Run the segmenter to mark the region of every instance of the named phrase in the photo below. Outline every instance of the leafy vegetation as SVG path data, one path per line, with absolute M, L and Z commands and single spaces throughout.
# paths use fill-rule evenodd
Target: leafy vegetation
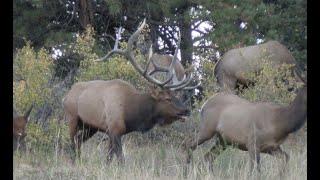
M 106 163 L 106 142 L 102 133 L 98 134 L 84 144 L 82 156 L 82 160 L 73 165 L 70 164 L 69 153 L 69 142 L 67 122 L 52 119 L 46 128 L 34 122 L 29 123 L 27 129 L 27 151 L 24 155 L 18 151 L 14 156 L 15 179 L 27 178 L 40 179 L 63 178 L 67 177 L 74 178 L 102 178 L 106 177 L 122 179 L 131 178 L 135 179 L 148 178 L 154 179 L 163 178 L 183 179 L 183 170 L 184 156 L 180 148 L 181 144 L 186 137 L 193 136 L 200 122 L 198 111 L 206 99 L 217 93 L 218 89 L 213 71 L 215 64 L 208 60 L 202 59 L 201 61 L 203 84 L 205 88 L 203 101 L 197 102 L 189 121 L 184 123 L 178 122 L 164 128 L 157 127 L 146 133 L 131 133 L 123 137 L 126 162 L 124 167 L 119 166 L 115 161 L 108 165 Z M 256 81 L 255 86 L 250 86 L 238 95 L 251 101 L 266 101 L 281 104 L 288 104 L 295 96 L 294 91 L 287 90 L 301 86 L 292 77 L 289 65 L 275 68 L 265 62 L 259 74 L 246 74 Z M 81 63 L 79 71 L 76 77 L 76 81 L 84 81 L 96 79 L 101 79 L 105 80 L 117 78 L 125 79 L 138 86 L 146 87 L 141 78 L 133 69 L 130 63 L 118 56 L 113 57 L 105 62 L 94 62 L 97 56 L 92 51 L 93 46 L 92 35 L 89 31 L 78 37 L 77 48 L 85 58 Z M 201 178 L 230 178 L 245 179 L 249 178 L 249 161 L 246 153 L 230 147 L 217 158 L 214 163 L 215 171 L 210 173 L 203 159 L 204 154 L 209 150 L 211 140 L 195 151 L 193 164 L 188 172 L 188 179 Z M 304 131 L 299 131 L 298 135 L 290 136 L 284 147 L 291 157 L 285 177 L 287 179 L 295 178 L 306 179 L 306 127 Z M 279 159 L 262 154 L 262 178 L 276 178 L 278 171 Z M 32 52 L 36 54 L 32 49 L 27 46 L 22 52 Z M 34 59 L 38 56 L 19 56 Z M 39 78 L 35 73 L 32 78 Z M 29 99 L 25 96 L 21 98 Z M 28 60 L 23 58 L 20 60 Z
M 42 106 L 46 101 L 50 101 L 49 97 L 51 93 L 51 87 L 49 87 L 49 80 L 51 80 L 52 76 L 53 61 L 49 54 L 45 49 L 41 49 L 37 52 L 31 47 L 30 43 L 27 43 L 26 46 L 21 49 L 16 53 L 13 64 L 13 99 L 14 105 L 18 110 L 18 112 L 24 112 L 34 102 L 37 107 Z

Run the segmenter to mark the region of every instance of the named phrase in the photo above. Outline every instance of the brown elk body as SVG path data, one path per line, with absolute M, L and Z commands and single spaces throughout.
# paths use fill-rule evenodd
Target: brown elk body
M 247 86 L 250 81 L 246 76 L 245 78 L 245 73 L 252 72 L 258 72 L 262 65 L 264 60 L 271 62 L 275 66 L 283 64 L 290 64 L 295 65 L 296 61 L 288 49 L 277 41 L 269 41 L 262 44 L 256 45 L 235 49 L 230 50 L 224 54 L 221 60 L 219 60 L 214 70 L 214 73 L 217 79 L 218 84 L 223 90 L 232 91 L 236 88 L 238 82 L 239 83 Z M 296 73 L 301 74 L 300 68 L 296 67 L 293 72 L 297 81 L 301 82 L 302 81 Z
M 201 112 L 201 120 L 200 129 L 197 138 L 190 142 L 186 143 L 186 148 L 193 150 L 199 145 L 215 136 L 219 137 L 216 145 L 212 147 L 211 151 L 214 151 L 220 148 L 219 151 L 224 150 L 227 144 L 232 144 L 236 146 L 241 150 L 248 151 L 251 159 L 251 170 L 255 160 L 258 165 L 257 167 L 260 172 L 260 153 L 265 153 L 275 155 L 284 156 L 287 163 L 289 156 L 280 147 L 289 134 L 299 129 L 303 125 L 306 120 L 307 114 L 307 87 L 305 86 L 298 91 L 299 92 L 293 102 L 288 106 L 282 106 L 270 103 L 252 103 L 235 95 L 223 92 L 207 100 L 203 106 Z M 209 152 L 205 156 L 206 160 L 211 163 L 214 158 L 213 154 Z M 187 157 L 187 162 L 190 162 L 191 154 L 190 152 Z
M 28 118 L 33 107 L 33 104 L 26 112 L 23 116 L 19 116 L 14 107 L 13 110 L 13 151 L 17 150 L 21 145 L 22 150 L 25 150 L 25 143 L 24 139 L 27 134 L 26 134 L 25 130 L 28 120 Z
M 132 86 L 126 82 L 121 80 L 99 81 L 80 82 L 75 84 L 67 94 L 63 102 L 67 120 L 69 120 L 70 136 L 73 141 L 73 148 L 77 148 L 78 152 L 80 152 L 81 143 L 85 141 L 99 131 L 107 133 L 110 138 L 109 155 L 109 161 L 115 153 L 120 160 L 123 161 L 121 142 L 121 136 L 133 131 L 147 131 L 157 124 L 163 125 L 168 124 L 189 114 L 189 110 L 172 95 L 170 90 L 154 91 L 151 93 L 141 93 Z
M 108 155 L 109 162 L 115 153 L 120 162 L 124 162 L 123 152 L 122 154 L 121 136 L 133 131 L 147 131 L 157 124 L 161 125 L 169 124 L 179 119 L 183 120 L 185 116 L 189 115 L 190 111 L 180 100 L 175 97 L 173 91 L 179 89 L 185 88 L 191 81 L 191 74 L 184 75 L 181 81 L 172 84 L 168 84 L 176 75 L 173 70 L 173 64 L 175 63 L 177 55 L 177 47 L 174 57 L 168 67 L 162 67 L 154 63 L 154 59 L 151 58 L 152 52 L 150 49 L 150 54 L 146 69 L 143 69 L 137 62 L 134 56 L 133 49 L 134 42 L 145 25 L 145 20 L 138 29 L 129 39 L 126 50 L 117 49 L 118 39 L 117 37 L 114 49 L 101 59 L 106 59 L 112 54 L 117 53 L 127 58 L 133 66 L 146 80 L 159 86 L 162 90 L 153 89 L 149 92 L 145 93 L 141 93 L 128 83 L 122 80 L 115 80 L 103 81 L 99 80 L 86 82 L 79 82 L 73 85 L 71 89 L 66 95 L 63 101 L 65 116 L 69 123 L 70 135 L 72 142 L 72 149 L 78 152 L 78 157 L 80 157 L 80 152 L 81 144 L 96 133 L 98 131 L 105 132 L 110 138 L 110 143 Z M 162 81 L 154 78 L 150 75 L 157 72 L 166 72 L 170 75 L 166 80 Z M 151 72 L 148 69 L 150 63 L 154 64 L 154 68 Z

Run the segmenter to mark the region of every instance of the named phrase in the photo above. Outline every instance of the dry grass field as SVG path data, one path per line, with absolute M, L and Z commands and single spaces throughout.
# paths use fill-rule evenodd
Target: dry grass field
M 177 122 L 167 127 L 157 127 L 149 132 L 143 134 L 135 132 L 127 135 L 123 137 L 123 149 L 126 161 L 124 166 L 118 165 L 115 156 L 111 164 L 106 165 L 106 147 L 109 141 L 105 138 L 101 138 L 103 134 L 97 134 L 83 145 L 81 160 L 72 165 L 69 160 L 67 151 L 59 149 L 58 143 L 52 142 L 54 145 L 52 151 L 45 151 L 42 146 L 36 147 L 28 147 L 25 154 L 18 152 L 14 153 L 14 160 L 13 164 L 14 174 L 14 179 L 75 179 L 126 179 L 130 180 L 134 179 L 139 180 L 156 179 L 216 179 L 256 179 L 256 175 L 250 176 L 249 171 L 249 161 L 247 152 L 230 147 L 219 156 L 214 162 L 214 171 L 210 172 L 204 160 L 203 156 L 209 149 L 214 140 L 211 140 L 200 146 L 194 152 L 193 161 L 189 166 L 186 178 L 183 175 L 183 165 L 184 155 L 180 149 L 180 145 L 186 136 L 192 136 L 198 124 L 195 116 L 194 119 L 184 123 Z M 287 140 L 282 146 L 285 151 L 291 156 L 284 176 L 280 178 L 278 174 L 280 167 L 280 160 L 269 155 L 262 154 L 261 159 L 261 170 L 260 179 L 282 179 L 299 180 L 306 179 L 307 175 L 307 140 L 306 125 L 294 134 L 290 135 Z M 59 137 L 60 131 L 56 131 L 56 136 Z

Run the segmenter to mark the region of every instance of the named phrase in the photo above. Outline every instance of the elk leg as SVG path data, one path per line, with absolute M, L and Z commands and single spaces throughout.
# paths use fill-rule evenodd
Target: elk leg
M 189 164 L 191 160 L 192 152 L 193 151 L 195 150 L 198 145 L 200 145 L 206 141 L 210 139 L 214 136 L 215 133 L 206 134 L 200 133 L 199 134 L 198 138 L 197 138 L 190 142 L 188 146 L 187 144 L 186 151 L 187 149 L 187 155 L 186 162 Z M 199 131 L 202 132 L 204 131 Z
M 210 171 L 213 171 L 213 162 L 217 156 L 218 157 L 226 148 L 226 144 L 223 139 L 221 135 L 219 134 L 217 134 L 217 140 L 215 145 L 213 145 L 209 151 L 209 152 L 206 153 L 204 157 L 206 162 L 207 162 L 208 166 Z
M 77 117 L 73 117 L 70 115 L 66 114 L 67 121 L 68 119 L 69 121 L 69 130 L 71 143 L 70 147 L 71 145 L 71 158 L 73 164 L 75 162 L 76 150 L 76 143 L 75 141 L 78 130 L 78 123 L 79 119 Z
M 84 124 L 80 121 L 78 121 L 78 132 L 75 138 L 75 144 L 77 149 L 77 153 L 78 159 L 80 159 L 81 153 L 81 145 L 90 138 L 97 132 L 97 130 L 96 128 L 92 128 Z
M 114 145 L 115 150 L 114 150 L 120 164 L 124 164 L 124 157 L 122 149 L 121 138 L 121 136 L 116 136 L 114 137 L 114 141 L 115 147 Z
M 115 137 L 113 135 L 109 135 L 109 144 L 107 156 L 107 164 L 108 164 L 112 161 L 114 153 L 115 153 Z
M 257 169 L 260 174 L 260 152 L 256 149 L 258 148 L 253 147 L 249 147 L 251 148 L 248 148 L 248 150 L 250 158 L 250 169 L 251 173 L 253 170 L 254 164 L 256 161 L 257 165 Z
M 215 134 L 215 132 L 210 133 L 211 132 L 206 130 L 207 129 L 200 128 L 200 130 L 197 137 L 190 142 L 185 144 L 186 156 L 186 163 L 184 164 L 183 171 L 183 175 L 186 179 L 188 170 L 189 172 L 187 164 L 189 164 L 191 162 L 192 152 L 193 151 L 195 150 L 197 146 L 212 138 Z M 209 133 L 203 133 L 205 132 L 209 132 Z
M 286 169 L 286 167 L 290 157 L 289 156 L 288 154 L 279 147 L 277 148 L 273 151 L 269 152 L 270 155 L 275 156 L 281 159 L 282 161 L 281 165 L 282 167 L 282 168 L 279 175 L 282 176 Z M 284 159 L 284 163 L 283 165 L 283 161 Z
M 252 173 L 254 169 L 254 164 L 257 163 L 257 167 L 256 165 L 257 170 L 259 173 L 260 174 L 260 143 L 259 136 L 258 138 L 256 132 L 256 128 L 255 124 L 250 124 L 250 129 L 252 129 L 252 130 L 249 135 L 247 145 L 247 149 L 249 154 L 250 160 L 250 172 Z

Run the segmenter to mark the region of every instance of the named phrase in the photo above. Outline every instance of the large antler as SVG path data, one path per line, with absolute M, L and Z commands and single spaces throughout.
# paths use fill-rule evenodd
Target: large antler
M 176 75 L 174 69 L 174 64 L 176 63 L 178 50 L 180 46 L 181 38 L 179 34 L 178 38 L 179 37 L 176 49 L 170 65 L 168 66 L 170 67 L 162 67 L 155 63 L 153 59 L 151 58 L 153 54 L 152 49 L 152 45 L 150 46 L 149 51 L 148 60 L 146 68 L 144 69 L 138 64 L 134 56 L 133 48 L 134 44 L 134 43 L 137 39 L 141 31 L 142 31 L 146 24 L 146 20 L 144 19 L 142 23 L 138 28 L 130 37 L 128 41 L 127 48 L 123 50 L 119 49 L 118 48 L 119 40 L 121 32 L 121 28 L 118 29 L 118 31 L 115 43 L 113 50 L 103 57 L 95 61 L 104 61 L 114 54 L 119 54 L 125 56 L 139 73 L 140 74 L 147 80 L 150 82 L 155 84 L 163 88 L 169 88 L 174 90 L 183 89 L 193 89 L 197 87 L 199 85 L 191 87 L 186 87 L 190 82 L 191 84 L 191 73 L 188 73 L 188 74 L 184 76 L 183 80 L 177 82 L 173 84 L 168 84 L 172 79 Z M 167 77 L 164 81 L 160 81 L 151 76 L 157 72 L 164 72 L 169 73 Z M 150 72 L 148 72 L 149 64 L 152 63 L 154 67 L 154 69 Z

